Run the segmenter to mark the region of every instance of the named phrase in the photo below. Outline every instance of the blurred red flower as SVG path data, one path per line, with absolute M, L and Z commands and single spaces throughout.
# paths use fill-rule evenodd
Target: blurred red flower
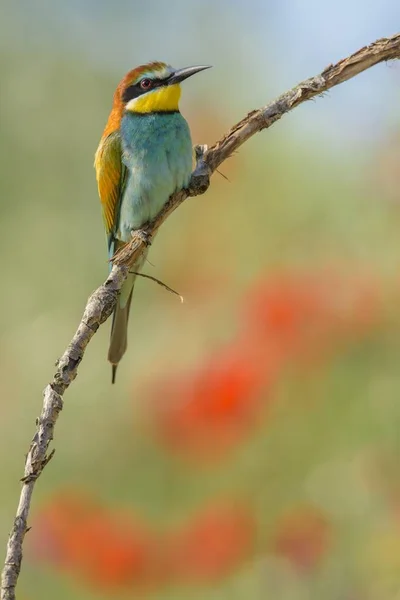
M 261 411 L 265 409 L 266 399 L 271 397 L 271 389 L 281 375 L 283 366 L 296 359 L 296 365 L 311 366 L 325 358 L 327 351 L 332 351 L 340 340 L 354 336 L 358 338 L 371 330 L 383 313 L 378 284 L 368 277 L 339 275 L 332 270 L 307 273 L 281 272 L 257 283 L 244 300 L 244 323 L 238 339 L 200 366 L 185 374 L 177 373 L 157 382 L 150 392 L 150 400 L 147 404 L 152 412 L 152 419 L 159 437 L 170 447 L 191 457 L 216 460 L 242 440 L 259 418 Z
M 255 520 L 251 511 L 248 507 L 235 505 L 231 503 L 221 503 L 209 507 L 193 517 L 180 532 L 172 534 L 169 541 L 170 570 L 172 577 L 178 580 L 197 582 L 209 582 L 225 576 L 242 564 L 253 553 L 256 533 L 256 527 Z
M 232 348 L 226 349 L 196 370 L 185 374 L 179 373 L 165 381 L 159 381 L 153 391 L 153 402 L 149 403 L 158 433 L 172 448 L 200 457 L 214 459 L 222 455 L 247 433 L 254 424 L 260 409 L 260 390 L 268 391 L 275 377 L 275 373 L 266 365 L 259 362 L 256 355 L 250 346 L 239 345 Z
M 321 284 L 318 278 L 304 274 L 280 272 L 274 276 L 270 276 L 259 281 L 251 291 L 245 302 L 245 309 L 249 317 L 248 322 L 251 328 L 255 328 L 259 336 L 277 338 L 287 345 L 294 342 L 299 334 L 304 332 L 305 326 L 315 322 L 324 307 Z
M 185 581 L 209 581 L 223 576 L 242 563 L 253 550 L 256 528 L 252 512 L 245 506 L 226 502 L 215 504 L 200 512 L 180 530 L 156 537 L 143 523 L 133 519 L 131 515 L 116 513 L 101 506 L 88 494 L 71 490 L 56 495 L 43 507 L 35 520 L 29 542 L 29 549 L 33 559 L 52 563 L 96 589 L 121 591 L 136 586 L 143 590 L 166 581 L 176 582 Z
M 319 358 L 321 351 L 333 348 L 336 342 L 342 338 L 354 335 L 359 336 L 369 332 L 382 316 L 382 300 L 378 283 L 371 277 L 354 274 L 347 276 L 331 269 L 319 272 L 280 272 L 257 283 L 250 292 L 245 301 L 245 334 L 254 339 L 254 343 L 269 350 L 272 345 L 276 355 L 280 355 L 283 360 L 294 356 L 298 359 Z
M 72 530 L 91 517 L 94 507 L 93 499 L 89 494 L 76 490 L 65 490 L 53 496 L 49 502 L 43 506 L 35 517 L 31 535 L 27 538 L 28 543 L 33 542 L 30 547 L 33 551 L 34 558 L 55 563 L 59 566 L 66 566 L 69 558 L 65 541 Z
M 35 558 L 54 562 L 60 567 L 79 576 L 85 581 L 96 587 L 107 588 L 121 588 L 134 584 L 145 585 L 157 578 L 158 568 L 158 548 L 153 536 L 141 521 L 134 521 L 131 516 L 115 514 L 99 505 L 90 496 L 74 491 L 69 491 L 52 498 L 48 505 L 43 507 L 34 524 L 33 547 Z
M 310 570 L 318 566 L 326 555 L 330 547 L 332 534 L 332 528 L 326 516 L 318 509 L 312 506 L 297 507 L 281 516 L 277 521 L 272 541 L 272 545 L 273 551 L 277 554 L 285 557 L 296 567 L 302 570 Z

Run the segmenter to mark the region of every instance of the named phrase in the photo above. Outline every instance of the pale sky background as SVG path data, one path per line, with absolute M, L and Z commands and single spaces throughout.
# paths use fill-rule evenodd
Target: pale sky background
M 115 72 L 116 82 L 125 71 L 143 62 L 154 59 L 164 60 L 178 66 L 194 63 L 212 64 L 214 68 L 206 83 L 214 89 L 206 90 L 211 99 L 214 92 L 222 103 L 237 104 L 238 110 L 245 111 L 266 103 L 304 78 L 315 75 L 328 65 L 378 38 L 396 33 L 400 28 L 400 5 L 398 0 L 274 0 L 205 0 L 198 2 L 183 0 L 128 0 L 68 0 L 23 0 L 17 3 L 13 0 L 3 0 L 0 47 L 18 49 L 21 53 L 37 47 L 51 53 L 65 53 L 93 63 L 94 68 Z M 328 135 L 335 146 L 369 139 L 384 134 L 399 123 L 398 111 L 393 111 L 393 97 L 400 99 L 400 63 L 376 67 L 333 91 L 323 100 L 301 109 L 289 126 L 298 127 L 306 133 L 309 126 L 309 110 L 313 111 L 313 135 L 322 128 L 324 136 Z

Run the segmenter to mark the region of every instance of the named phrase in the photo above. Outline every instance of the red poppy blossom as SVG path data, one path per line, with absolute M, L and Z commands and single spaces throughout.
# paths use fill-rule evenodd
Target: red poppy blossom
M 330 347 L 341 338 L 355 334 L 359 336 L 369 331 L 377 321 L 381 313 L 381 300 L 378 286 L 373 278 L 367 277 L 342 275 L 331 270 L 311 273 L 295 273 L 285 272 L 270 276 L 256 284 L 245 301 L 246 324 L 245 330 L 261 347 L 265 345 L 268 350 L 271 345 L 281 354 L 283 359 L 295 356 L 296 358 L 318 357 L 320 352 Z
M 170 571 L 177 580 L 197 582 L 209 582 L 225 576 L 242 564 L 253 553 L 256 531 L 255 521 L 251 511 L 247 507 L 221 503 L 210 507 L 196 515 L 177 533 L 172 534 L 169 542 L 170 552 Z
M 89 496 L 76 492 L 66 492 L 52 499 L 50 503 L 41 509 L 34 531 L 33 541 L 36 558 L 56 563 L 60 567 L 96 587 L 117 589 L 136 584 L 142 585 L 152 582 L 158 571 L 158 548 L 152 535 L 142 523 L 127 515 L 123 517 L 99 505 Z
M 208 456 L 213 459 L 222 454 L 244 436 L 254 424 L 260 409 L 260 393 L 263 389 L 268 391 L 273 379 L 273 374 L 269 372 L 267 366 L 259 362 L 251 348 L 241 345 L 231 349 L 224 350 L 195 371 L 184 374 L 178 374 L 166 381 L 158 383 L 154 395 L 153 407 L 157 431 L 170 447 L 180 450 L 184 450 L 204 458 Z

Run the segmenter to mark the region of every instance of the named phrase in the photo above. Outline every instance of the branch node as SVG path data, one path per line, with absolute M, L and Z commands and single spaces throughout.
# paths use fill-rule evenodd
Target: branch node
M 145 226 L 141 228 L 136 230 L 132 230 L 131 232 L 131 236 L 133 240 L 137 240 L 141 242 L 143 245 L 147 247 L 151 245 L 152 241 L 152 237 L 151 232 L 147 231 L 145 227 Z

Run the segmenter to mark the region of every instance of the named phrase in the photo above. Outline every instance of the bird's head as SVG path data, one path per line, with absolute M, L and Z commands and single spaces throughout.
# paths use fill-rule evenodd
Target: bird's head
M 180 83 L 189 77 L 205 69 L 209 68 L 209 66 L 194 66 L 181 69 L 175 69 L 169 65 L 161 62 L 153 62 L 133 69 L 125 76 L 118 86 L 116 94 L 120 103 L 123 105 L 124 110 L 136 113 L 173 112 L 177 111 L 181 92 Z

